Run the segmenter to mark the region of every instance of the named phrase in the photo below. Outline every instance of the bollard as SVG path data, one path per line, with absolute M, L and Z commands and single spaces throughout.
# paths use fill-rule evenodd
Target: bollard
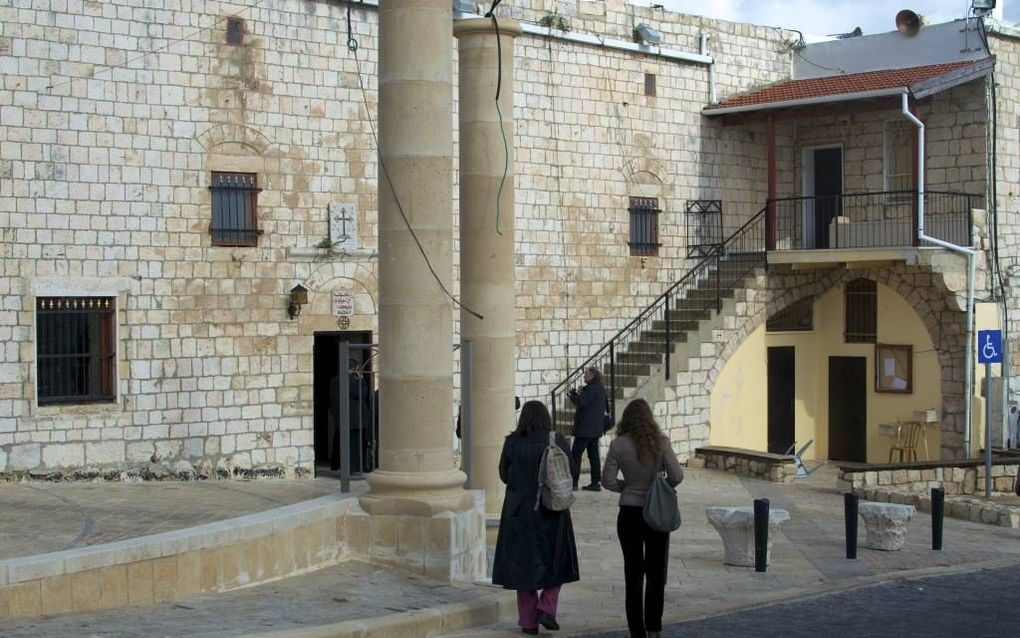
M 931 495 L 932 538 L 932 549 L 940 552 L 943 548 L 943 527 L 945 504 L 945 491 L 941 488 L 932 488 Z
M 767 568 L 768 550 L 769 518 L 769 499 L 755 499 L 753 503 L 754 516 L 755 568 L 755 572 L 765 572 Z
M 845 534 L 846 558 L 852 560 L 857 558 L 858 520 L 858 513 L 859 497 L 852 492 L 844 493 L 845 527 Z

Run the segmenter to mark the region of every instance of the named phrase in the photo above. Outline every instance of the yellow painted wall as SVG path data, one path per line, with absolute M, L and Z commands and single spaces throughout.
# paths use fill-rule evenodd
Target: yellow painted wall
M 844 342 L 844 288 L 837 287 L 821 295 L 814 303 L 814 329 L 810 332 L 784 333 L 766 333 L 764 325 L 749 336 L 725 366 L 713 390 L 710 409 L 710 442 L 714 445 L 726 445 L 761 450 L 767 449 L 767 348 L 773 346 L 795 346 L 795 435 L 798 446 L 813 438 L 815 444 L 804 454 L 808 458 L 828 458 L 828 357 L 833 356 L 858 356 L 866 358 L 867 382 L 867 458 L 869 462 L 886 462 L 891 440 L 879 434 L 879 424 L 912 419 L 916 410 L 931 408 L 941 411 L 941 372 L 931 339 L 921 319 L 904 299 L 891 289 L 878 284 L 878 342 L 914 346 L 913 390 L 911 394 L 875 393 L 874 388 L 874 344 L 848 344 Z M 939 453 L 939 433 L 936 425 L 926 429 L 930 456 L 937 457 Z

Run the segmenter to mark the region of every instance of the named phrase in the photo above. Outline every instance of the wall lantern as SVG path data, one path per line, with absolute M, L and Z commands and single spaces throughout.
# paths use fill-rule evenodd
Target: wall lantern
M 290 318 L 293 319 L 301 313 L 301 307 L 308 302 L 308 290 L 298 283 L 290 292 L 290 301 L 287 312 Z
M 640 23 L 634 29 L 634 38 L 637 42 L 652 45 L 659 45 L 661 42 L 661 33 L 646 23 Z

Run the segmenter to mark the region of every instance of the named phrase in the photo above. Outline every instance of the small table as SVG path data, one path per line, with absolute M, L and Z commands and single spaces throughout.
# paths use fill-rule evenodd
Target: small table
M 916 512 L 915 506 L 889 503 L 864 502 L 859 504 L 859 513 L 865 525 L 865 539 L 862 545 L 868 548 L 885 551 L 898 551 L 904 546 L 908 524 Z
M 754 507 L 745 506 L 743 507 L 706 507 L 706 516 L 709 522 L 721 536 L 724 544 L 724 564 L 748 567 L 755 567 L 754 542 Z M 780 526 L 791 519 L 787 510 L 769 508 L 769 532 L 766 556 L 766 564 L 770 563 L 772 541 Z

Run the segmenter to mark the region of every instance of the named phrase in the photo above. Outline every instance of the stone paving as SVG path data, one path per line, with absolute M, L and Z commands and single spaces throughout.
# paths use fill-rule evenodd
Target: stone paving
M 707 470 L 690 469 L 679 493 L 686 522 L 671 543 L 666 619 L 673 622 L 820 591 L 934 568 L 1008 562 L 1020 564 L 1020 531 L 946 519 L 945 552 L 930 552 L 930 517 L 919 513 L 910 524 L 906 547 L 897 553 L 861 549 L 856 562 L 844 559 L 842 498 L 835 488 L 835 473 L 824 467 L 805 481 L 784 485 Z M 166 604 L 82 615 L 0 622 L 0 637 L 85 636 L 107 638 L 142 635 L 254 635 L 353 619 L 382 618 L 402 611 L 505 594 L 502 589 L 490 586 L 452 587 L 350 561 L 318 572 L 253 588 Z M 580 492 L 572 513 L 580 552 L 581 582 L 564 587 L 558 616 L 565 635 L 587 635 L 624 627 L 622 558 L 615 534 L 616 494 Z M 722 565 L 722 541 L 705 519 L 705 507 L 715 505 L 747 505 L 756 497 L 769 497 L 773 506 L 790 511 L 791 519 L 774 539 L 772 565 L 767 573 Z M 164 499 L 162 490 L 189 492 L 199 498 L 216 499 L 215 484 L 163 485 L 148 494 L 153 510 L 176 512 L 187 508 L 188 498 Z M 451 636 L 519 636 L 513 619 L 489 626 L 447 634 Z M 229 484 L 271 498 L 283 498 L 288 484 L 280 481 L 278 488 L 271 483 Z M 220 489 L 219 500 L 235 508 L 238 494 Z M 290 489 L 308 489 L 313 497 L 323 488 L 307 481 Z M 94 497 L 93 507 L 102 501 L 100 490 Z M 167 524 L 153 519 L 150 526 Z
M 186 528 L 265 510 L 318 497 L 339 489 L 339 482 L 329 479 L 267 481 L 218 480 L 187 482 L 103 483 L 55 483 L 33 482 L 0 484 L 0 559 L 59 551 L 86 545 L 93 545 Z M 351 487 L 360 489 L 363 482 L 354 482 Z

